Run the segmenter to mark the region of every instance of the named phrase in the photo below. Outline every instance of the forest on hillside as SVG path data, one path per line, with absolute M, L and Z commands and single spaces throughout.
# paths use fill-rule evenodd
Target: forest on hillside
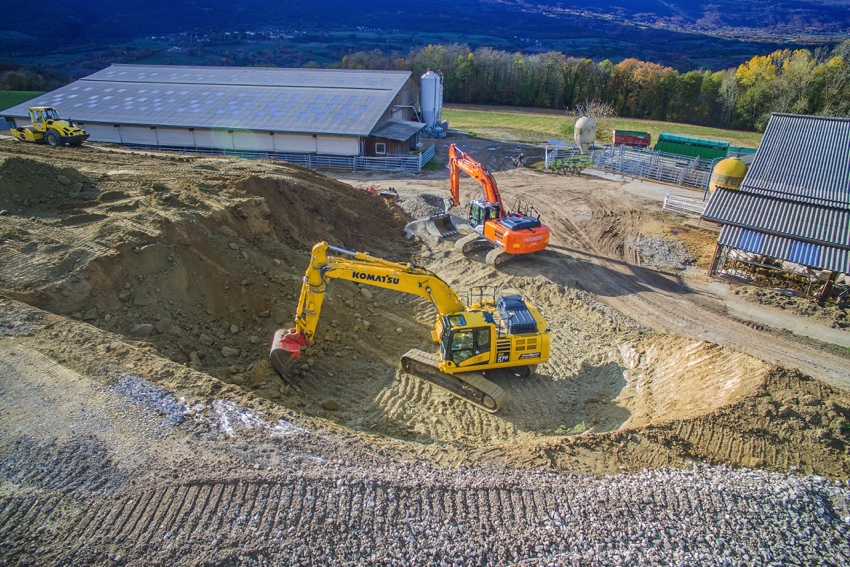
M 597 63 L 589 59 L 571 57 L 555 51 L 539 54 L 512 53 L 484 47 L 473 50 L 462 44 L 429 45 L 405 57 L 392 58 L 378 51 L 358 53 L 344 57 L 338 67 L 349 69 L 409 69 L 419 76 L 428 70 L 438 71 L 443 75 L 444 101 L 451 103 L 468 103 L 562 109 L 568 110 L 591 101 L 608 103 L 618 116 L 686 123 L 708 126 L 763 131 L 772 112 L 840 116 L 850 115 L 850 39 L 831 49 L 778 50 L 765 56 L 755 56 L 737 67 L 719 71 L 704 70 L 681 73 L 670 67 L 630 58 L 615 64 L 607 59 Z
M 705 126 L 763 131 L 772 112 L 840 116 L 850 116 L 850 39 L 832 48 L 777 50 L 767 55 L 754 56 L 737 67 L 718 71 L 704 70 L 681 73 L 673 68 L 633 58 L 616 63 L 606 59 L 599 62 L 554 51 L 537 54 L 504 51 L 485 47 L 473 49 L 464 44 L 431 44 L 404 55 L 373 50 L 345 55 L 334 67 L 349 69 L 408 69 L 418 77 L 430 69 L 442 73 L 445 102 L 544 108 L 571 110 L 590 101 L 609 105 L 617 116 L 694 124 Z M 39 68 L 28 68 L 0 62 L 0 90 L 37 91 L 52 90 L 73 80 L 70 76 Z M 268 65 L 263 50 L 249 64 Z M 304 66 L 317 66 L 310 61 Z M 223 61 L 239 65 L 239 61 Z

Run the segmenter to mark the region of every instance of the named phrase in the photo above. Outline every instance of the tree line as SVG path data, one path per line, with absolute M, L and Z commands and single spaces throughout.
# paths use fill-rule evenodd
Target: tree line
M 0 61 L 0 91 L 46 91 L 58 88 L 70 82 L 71 78 L 69 75 L 40 69 L 35 69 Z
M 406 69 L 419 76 L 428 70 L 439 71 L 443 77 L 444 98 L 446 102 L 568 109 L 591 100 L 609 104 L 619 116 L 763 131 L 772 112 L 850 116 L 850 39 L 832 48 L 780 50 L 764 56 L 756 56 L 735 68 L 718 71 L 705 70 L 680 73 L 672 68 L 630 58 L 615 64 L 607 59 L 597 63 L 589 59 L 572 57 L 554 51 L 540 54 L 513 53 L 482 47 L 472 50 L 464 44 L 429 45 L 403 57 L 383 54 L 379 50 L 346 55 L 337 67 L 349 69 Z

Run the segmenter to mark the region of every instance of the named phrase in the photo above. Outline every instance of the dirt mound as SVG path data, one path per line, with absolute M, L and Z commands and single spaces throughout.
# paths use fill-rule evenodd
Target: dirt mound
M 250 176 L 234 183 L 234 194 L 254 195 L 262 199 L 266 208 L 262 212 L 276 239 L 296 250 L 309 250 L 316 242 L 323 241 L 357 251 L 368 251 L 373 255 L 402 261 L 396 241 L 407 219 L 400 209 L 384 201 L 381 197 L 358 190 L 310 171 L 298 171 L 297 173 L 268 177 Z M 248 213 L 236 211 L 240 216 Z
M 610 434 L 573 437 L 544 447 L 541 459 L 564 469 L 614 473 L 619 470 L 663 466 L 685 466 L 694 461 L 758 468 L 782 472 L 795 471 L 841 479 L 847 479 L 850 463 L 847 454 L 850 443 L 850 398 L 846 392 L 826 386 L 797 372 L 772 366 L 754 392 L 731 403 L 689 419 L 676 419 L 640 428 L 628 428 Z M 587 452 L 605 454 L 607 458 L 594 461 L 586 459 Z M 531 456 L 531 462 L 541 462 L 539 456 Z M 595 462 L 598 468 L 592 471 L 587 465 Z
M 9 157 L 0 161 L 0 208 L 12 213 L 21 213 L 33 207 L 58 206 L 65 202 L 69 196 L 79 193 L 87 186 L 91 185 L 90 179 L 71 167 L 58 168 L 46 163 L 19 157 Z
M 280 166 L 223 180 L 205 167 L 192 168 L 194 183 L 157 175 L 162 159 L 136 158 L 132 169 L 118 163 L 93 181 L 72 167 L 58 168 L 33 160 L 10 158 L 4 162 L 3 181 L 17 188 L 27 186 L 34 190 L 26 201 L 18 198 L 21 190 L 9 191 L 13 203 L 21 202 L 4 220 L 0 236 L 4 242 L 0 255 L 2 291 L 12 297 L 53 312 L 78 318 L 133 339 L 151 342 L 163 356 L 240 384 L 275 382 L 275 392 L 281 384 L 266 361 L 269 341 L 277 327 L 291 323 L 309 248 L 322 239 L 347 248 L 364 249 L 389 258 L 405 259 L 411 251 L 410 244 L 392 237 L 403 233 L 404 219 L 399 210 L 381 198 L 323 178 L 312 172 Z M 63 191 L 58 176 L 85 181 L 80 191 Z M 262 370 L 246 375 L 257 364 Z

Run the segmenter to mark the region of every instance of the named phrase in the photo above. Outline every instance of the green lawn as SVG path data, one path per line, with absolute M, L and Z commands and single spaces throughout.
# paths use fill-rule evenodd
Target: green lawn
M 572 127 L 574 120 L 560 111 L 495 107 L 491 110 L 484 110 L 484 107 L 467 108 L 460 106 L 451 105 L 443 107 L 442 118 L 449 121 L 450 128 L 465 131 L 471 135 L 520 142 L 540 143 L 549 140 L 563 140 L 572 141 Z M 761 133 L 722 129 L 667 122 L 624 118 L 613 118 L 606 121 L 599 127 L 597 138 L 599 142 L 610 143 L 612 129 L 645 131 L 651 133 L 653 144 L 657 140 L 660 132 L 664 132 L 727 141 L 736 146 L 757 147 L 762 137 Z
M 29 100 L 44 93 L 37 91 L 0 91 L 0 111 L 7 109 Z

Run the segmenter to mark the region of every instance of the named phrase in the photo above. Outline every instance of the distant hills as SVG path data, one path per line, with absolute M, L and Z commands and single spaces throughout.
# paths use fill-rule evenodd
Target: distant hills
M 709 4 L 690 0 L 578 0 L 562 1 L 526 0 L 434 0 L 413 2 L 409 0 L 322 0 L 143 0 L 131 3 L 125 0 L 5 0 L 0 26 L 0 56 L 63 53 L 145 36 L 185 32 L 200 33 L 274 28 L 319 33 L 337 31 L 408 34 L 407 40 L 393 43 L 393 49 L 440 41 L 469 43 L 474 47 L 498 40 L 499 48 L 529 51 L 553 49 L 593 59 L 635 57 L 681 68 L 732 66 L 756 54 L 766 53 L 784 44 L 812 47 L 822 43 L 835 43 L 850 36 L 850 0 L 805 0 L 770 2 L 765 0 L 713 0 Z

